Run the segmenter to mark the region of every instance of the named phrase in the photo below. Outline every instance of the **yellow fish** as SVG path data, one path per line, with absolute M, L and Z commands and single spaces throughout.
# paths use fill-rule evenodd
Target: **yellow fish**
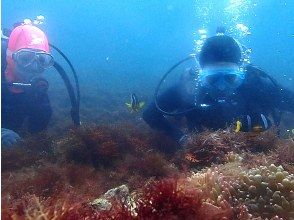
M 235 132 L 240 132 L 242 125 L 241 121 L 238 120 L 236 123 L 236 127 Z
M 138 112 L 144 107 L 145 103 L 146 102 L 139 102 L 137 97 L 133 92 L 131 95 L 131 102 L 129 103 L 125 103 L 128 108 L 130 109 L 131 113 L 136 112 Z

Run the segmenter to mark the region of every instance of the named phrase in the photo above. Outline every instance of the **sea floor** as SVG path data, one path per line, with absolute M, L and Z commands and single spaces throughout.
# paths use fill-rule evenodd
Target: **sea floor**
M 294 219 L 294 137 L 283 139 L 277 137 L 274 130 L 258 133 L 236 133 L 231 129 L 205 132 L 198 134 L 192 134 L 181 148 L 166 136 L 131 124 L 122 123 L 114 125 L 84 125 L 79 128 L 72 128 L 64 135 L 60 136 L 41 134 L 27 138 L 14 148 L 2 151 L 2 215 L 2 219 L 192 219 Z

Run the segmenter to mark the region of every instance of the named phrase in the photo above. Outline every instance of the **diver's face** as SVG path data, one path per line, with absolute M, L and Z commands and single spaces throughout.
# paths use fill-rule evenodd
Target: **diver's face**
M 44 72 L 44 70 L 48 68 L 53 65 L 53 57 L 49 54 L 41 50 L 29 49 L 21 49 L 13 54 L 13 59 L 16 64 L 16 71 L 20 78 L 25 81 L 29 81 L 34 77 L 38 76 Z
M 18 76 L 19 76 L 21 80 L 25 82 L 29 82 L 32 78 L 37 77 L 42 75 L 43 71 L 42 71 L 36 66 L 35 65 L 30 67 L 31 68 L 24 68 L 21 66 L 17 65 L 16 68 L 16 72 Z
M 238 65 L 234 63 L 220 62 L 222 63 L 216 63 L 212 65 L 208 65 L 203 67 L 199 74 L 199 82 L 202 88 L 203 88 L 208 91 L 209 94 L 217 98 L 218 97 L 223 97 L 232 95 L 239 86 L 243 83 L 245 76 L 244 72 L 240 70 Z

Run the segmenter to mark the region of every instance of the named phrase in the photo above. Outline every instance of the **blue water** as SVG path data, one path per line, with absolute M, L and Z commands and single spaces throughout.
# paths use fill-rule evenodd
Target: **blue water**
M 250 30 L 251 34 L 239 40 L 252 49 L 251 62 L 266 70 L 286 86 L 293 88 L 294 70 L 294 25 L 293 18 L 294 0 L 208 0 L 126 0 L 122 1 L 112 0 L 61 1 L 57 0 L 2 0 L 2 27 L 11 27 L 14 22 L 23 20 L 25 18 L 34 18 L 40 14 L 45 16 L 45 23 L 40 27 L 46 32 L 51 43 L 59 47 L 70 59 L 78 72 L 82 88 L 92 85 L 105 90 L 121 93 L 129 93 L 135 91 L 143 93 L 150 98 L 157 82 L 165 71 L 176 62 L 191 53 L 195 52 L 195 41 L 199 37 L 196 32 L 204 27 L 208 30 L 209 36 L 213 36 L 217 25 L 224 25 L 228 28 L 240 23 L 245 24 Z M 55 72 L 46 74 L 56 81 L 56 87 L 60 81 L 58 76 Z M 56 61 L 63 63 L 62 59 L 56 55 Z M 235 6 L 225 13 L 225 7 Z M 54 83 L 50 88 L 54 90 Z
M 49 40 L 65 52 L 69 57 L 79 73 L 80 77 L 87 76 L 87 78 L 97 75 L 103 76 L 107 80 L 112 80 L 116 83 L 126 82 L 124 86 L 128 88 L 133 88 L 131 80 L 136 83 L 142 82 L 159 75 L 173 62 L 191 52 L 193 48 L 193 32 L 196 26 L 193 17 L 193 5 L 194 1 L 186 1 L 186 5 L 179 1 L 117 1 L 113 0 L 101 1 L 67 1 L 8 1 L 2 1 L 2 27 L 11 26 L 15 21 L 30 17 L 34 17 L 40 14 L 45 16 L 46 21 L 42 28 L 48 35 Z M 167 10 L 168 5 L 172 5 L 173 10 Z

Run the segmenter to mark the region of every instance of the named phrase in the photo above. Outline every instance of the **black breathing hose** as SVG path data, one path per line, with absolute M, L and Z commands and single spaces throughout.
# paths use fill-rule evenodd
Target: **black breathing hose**
M 77 94 L 77 103 L 79 109 L 80 101 L 80 90 L 78 78 L 75 70 L 69 59 L 67 57 L 62 51 L 55 46 L 49 43 L 50 47 L 54 48 L 66 61 L 70 67 L 72 71 L 74 78 L 76 86 Z
M 68 91 L 71 102 L 72 107 L 71 112 L 71 116 L 73 121 L 76 126 L 79 126 L 80 124 L 80 116 L 79 112 L 80 104 L 80 90 L 78 78 L 75 70 L 69 59 L 67 57 L 62 51 L 55 46 L 49 43 L 50 47 L 52 47 L 54 49 L 63 57 L 70 67 L 72 71 L 74 77 L 76 88 L 76 95 L 68 77 L 61 65 L 56 62 L 54 64 L 55 69 L 57 70 L 64 82 Z
M 188 112 L 195 109 L 197 107 L 192 107 L 183 111 L 177 112 L 168 112 L 161 109 L 158 103 L 158 95 L 160 87 L 163 82 L 170 73 L 176 68 L 183 63 L 191 59 L 195 59 L 195 55 L 193 54 L 192 54 L 187 57 L 181 60 L 172 66 L 163 76 L 159 82 L 155 90 L 154 99 L 155 104 L 157 109 L 162 113 L 165 115 L 174 116 L 175 116 L 187 113 Z
M 78 102 L 75 95 L 74 90 L 70 82 L 69 78 L 62 67 L 61 66 L 61 65 L 56 62 L 55 62 L 53 66 L 55 66 L 54 67 L 60 75 L 64 82 L 68 92 L 70 99 L 72 107 L 71 110 L 71 116 L 73 121 L 76 126 L 79 126 L 80 124 L 79 107 Z

